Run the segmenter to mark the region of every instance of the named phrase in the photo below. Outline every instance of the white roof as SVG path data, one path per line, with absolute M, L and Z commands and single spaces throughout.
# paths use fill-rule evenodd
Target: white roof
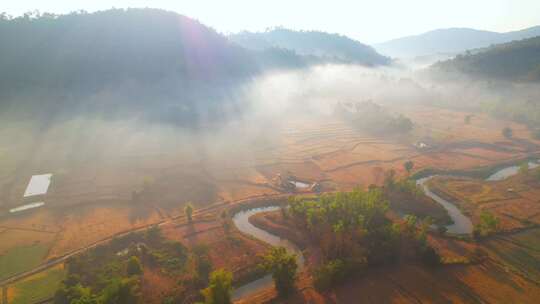
M 24 197 L 28 197 L 38 195 L 46 194 L 48 190 L 51 181 L 52 175 L 53 174 L 43 174 L 39 175 L 33 175 L 30 180 L 24 194 Z

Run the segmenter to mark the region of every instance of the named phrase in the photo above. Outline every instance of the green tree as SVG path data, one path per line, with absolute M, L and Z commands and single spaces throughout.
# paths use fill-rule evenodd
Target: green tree
M 140 303 L 141 297 L 139 286 L 139 280 L 135 278 L 127 278 L 123 279 L 119 278 L 113 278 L 105 288 L 102 292 L 99 302 L 101 304 L 133 304 Z
M 409 176 L 411 172 L 414 167 L 414 162 L 409 160 L 410 161 L 405 162 L 404 164 L 404 168 L 408 174 Z
M 487 211 L 483 211 L 480 215 L 480 223 L 476 224 L 473 231 L 473 235 L 476 237 L 489 235 L 490 234 L 497 231 L 499 227 L 499 219 L 495 216 Z
M 184 211 L 186 216 L 189 223 L 193 222 L 192 221 L 193 209 L 194 211 L 193 205 L 190 203 L 189 203 L 185 206 Z
M 421 222 L 420 225 L 420 229 L 418 229 L 416 236 L 416 237 L 420 242 L 425 243 L 427 239 L 427 233 L 429 230 L 429 229 L 433 224 L 434 220 L 430 216 L 426 216 Z
M 60 288 L 56 292 L 54 296 L 53 302 L 56 304 L 70 304 L 82 299 L 88 299 L 92 297 L 90 288 L 85 288 L 79 283 L 73 285 L 69 285 L 70 283 L 65 280 Z
M 513 134 L 513 130 L 509 127 L 506 127 L 502 130 L 502 134 L 504 137 L 509 139 L 512 138 Z
M 264 256 L 264 260 L 262 266 L 265 270 L 271 272 L 277 290 L 280 296 L 285 297 L 291 293 L 294 290 L 297 271 L 298 267 L 295 254 L 288 254 L 284 247 L 273 247 L 268 254 Z
M 232 273 L 223 269 L 219 269 L 211 273 L 210 278 L 209 286 L 201 291 L 205 299 L 205 304 L 228 304 L 232 303 L 231 299 L 232 285 Z
M 405 224 L 404 229 L 406 233 L 410 236 L 411 236 L 415 235 L 418 219 L 415 215 L 411 215 L 409 214 L 404 216 Z
M 127 272 L 128 276 L 138 275 L 142 274 L 143 271 L 142 268 L 139 258 L 135 256 L 131 256 L 128 261 L 127 264 Z
M 316 269 L 313 274 L 314 280 L 314 285 L 316 289 L 321 290 L 326 290 L 333 286 L 337 283 L 341 281 L 347 275 L 347 270 L 343 261 L 339 259 L 335 259 L 337 260 L 332 260 L 324 264 Z

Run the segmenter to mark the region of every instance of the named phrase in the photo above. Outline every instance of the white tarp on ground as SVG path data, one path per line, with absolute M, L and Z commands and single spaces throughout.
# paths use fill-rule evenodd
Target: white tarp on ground
M 39 175 L 33 175 L 30 180 L 24 194 L 24 197 L 30 197 L 30 196 L 46 194 L 48 190 L 49 186 L 51 182 L 52 174 L 43 174 Z
M 36 202 L 34 203 L 28 204 L 21 206 L 20 206 L 16 208 L 10 209 L 10 213 L 15 213 L 17 212 L 26 210 L 39 207 L 44 205 L 44 202 Z

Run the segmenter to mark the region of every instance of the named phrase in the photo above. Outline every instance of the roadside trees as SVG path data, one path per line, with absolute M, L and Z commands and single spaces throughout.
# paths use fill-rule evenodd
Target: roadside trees
M 409 160 L 410 161 L 405 162 L 404 164 L 404 168 L 406 171 L 408 175 L 410 175 L 412 170 L 414 167 L 414 162 Z
M 135 256 L 131 256 L 128 261 L 127 266 L 127 272 L 128 276 L 130 276 L 142 274 L 142 267 L 139 258 L 138 258 Z
M 201 291 L 205 299 L 205 304 L 228 304 L 232 303 L 231 297 L 232 289 L 232 273 L 223 269 L 219 269 L 211 273 L 210 278 L 209 286 Z
M 271 272 L 275 285 L 276 289 L 281 297 L 286 297 L 294 290 L 296 277 L 298 266 L 296 260 L 296 255 L 292 254 L 288 254 L 284 247 L 273 247 L 265 257 L 262 266 L 264 269 Z
M 192 219 L 193 209 L 194 209 L 192 204 L 190 203 L 189 203 L 185 206 L 184 211 L 184 212 L 189 223 L 193 222 L 192 221 Z

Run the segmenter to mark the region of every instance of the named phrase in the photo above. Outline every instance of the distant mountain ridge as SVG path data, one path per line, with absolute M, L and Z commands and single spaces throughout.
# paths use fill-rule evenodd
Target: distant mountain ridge
M 336 61 L 340 61 L 348 63 L 354 63 L 369 66 L 385 65 L 390 63 L 390 59 L 377 53 L 372 47 L 342 35 L 328 33 L 316 31 L 295 31 L 283 28 L 276 28 L 263 32 L 242 32 L 230 35 L 229 39 L 248 49 L 257 50 L 262 50 L 274 48 L 279 48 L 291 50 L 303 56 L 307 56 L 316 57 L 323 60 Z
M 468 28 L 457 28 L 439 29 L 431 31 L 418 35 L 410 36 L 396 39 L 374 45 L 375 49 L 382 54 L 393 57 L 408 58 L 438 54 L 455 54 L 460 53 L 466 50 L 487 47 L 491 45 L 540 36 L 540 26 L 536 26 L 521 30 L 503 33 L 479 30 Z
M 530 38 L 492 46 L 484 49 L 475 50 L 461 54 L 450 60 L 440 62 L 432 66 L 429 70 L 445 78 L 452 78 L 455 76 L 459 78 L 463 75 L 467 75 L 484 79 L 493 79 L 511 81 L 519 81 L 540 82 L 540 36 L 538 37 Z

